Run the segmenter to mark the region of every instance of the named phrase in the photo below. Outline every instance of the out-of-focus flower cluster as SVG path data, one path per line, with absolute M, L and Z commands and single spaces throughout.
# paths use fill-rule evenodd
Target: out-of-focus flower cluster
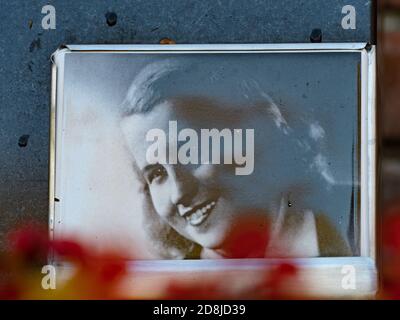
M 258 271 L 255 279 L 241 288 L 230 288 L 228 284 L 232 282 L 234 276 L 224 273 L 223 277 L 208 276 L 206 272 L 196 281 L 188 283 L 175 276 L 163 283 L 163 288 L 157 288 L 154 294 L 146 292 L 131 294 L 125 290 L 121 290 L 129 279 L 135 279 L 135 267 L 131 268 L 132 260 L 126 261 L 121 253 L 110 249 L 100 251 L 71 239 L 49 240 L 48 233 L 46 229 L 36 224 L 28 224 L 9 233 L 8 240 L 8 250 L 0 255 L 0 299 L 130 299 L 139 298 L 170 299 L 266 299 L 297 298 L 289 293 L 287 289 L 288 285 L 293 286 L 298 272 L 297 267 L 289 261 Z M 232 253 L 234 258 L 250 257 L 263 257 L 268 238 L 265 234 L 265 228 L 263 234 L 249 227 L 256 224 L 242 222 L 240 232 L 232 232 Z M 56 290 L 44 289 L 42 285 L 47 274 L 42 272 L 43 266 L 47 265 L 51 261 L 61 261 L 69 267 L 72 272 L 60 280 L 57 273 Z
M 0 299 L 133 299 L 137 298 L 156 299 L 276 299 L 307 298 L 296 293 L 291 289 L 296 288 L 298 293 L 305 284 L 299 281 L 300 268 L 288 259 L 282 260 L 273 266 L 269 265 L 264 269 L 257 270 L 256 275 L 247 285 L 239 287 L 229 286 L 235 282 L 236 275 L 224 272 L 217 276 L 206 272 L 196 277 L 196 281 L 186 281 L 177 276 L 161 275 L 162 282 L 153 282 L 157 290 L 152 291 L 152 285 L 141 287 L 140 282 L 141 273 L 134 269 L 135 260 L 124 260 L 123 252 L 113 249 L 100 250 L 72 239 L 49 240 L 47 228 L 31 223 L 10 232 L 8 236 L 8 250 L 0 253 Z M 379 246 L 381 254 L 380 266 L 381 290 L 376 298 L 383 299 L 400 299 L 400 203 L 388 207 L 383 213 Z M 264 227 L 256 228 L 264 223 L 263 221 L 241 221 L 233 231 L 229 240 L 231 258 L 261 258 L 266 256 L 265 249 L 269 240 Z M 42 272 L 42 267 L 50 264 L 59 267 L 55 261 L 61 262 L 71 270 L 66 276 L 56 277 L 56 290 L 45 290 L 42 285 L 47 274 Z
M 116 286 L 126 273 L 126 263 L 119 255 L 111 251 L 96 253 L 88 247 L 71 239 L 55 240 L 49 239 L 47 230 L 39 225 L 32 223 L 10 232 L 8 239 L 8 250 L 0 256 L 0 299 L 108 299 L 117 298 L 118 294 Z M 68 264 L 72 272 L 67 281 L 60 283 L 55 276 L 57 290 L 45 290 L 42 284 L 47 272 L 42 273 L 42 268 L 47 265 L 54 257 Z M 48 283 L 53 279 L 49 278 Z

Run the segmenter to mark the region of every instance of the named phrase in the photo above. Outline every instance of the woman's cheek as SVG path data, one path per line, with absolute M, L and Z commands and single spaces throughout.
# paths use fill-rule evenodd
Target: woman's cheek
M 198 179 L 201 180 L 205 180 L 210 179 L 215 177 L 218 171 L 218 167 L 217 165 L 205 164 L 201 164 L 193 171 L 193 175 Z
M 164 218 L 168 217 L 171 211 L 171 206 L 169 193 L 167 188 L 162 184 L 153 184 L 150 188 L 150 193 L 154 207 L 158 215 Z

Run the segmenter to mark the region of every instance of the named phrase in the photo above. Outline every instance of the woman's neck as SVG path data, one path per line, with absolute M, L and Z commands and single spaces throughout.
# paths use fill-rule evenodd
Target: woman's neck
M 218 248 L 213 249 L 215 256 L 222 258 L 264 258 L 269 239 L 269 221 L 267 213 L 261 213 L 257 211 L 256 213 L 252 212 L 252 214 L 243 214 L 233 225 L 233 226 L 222 245 Z

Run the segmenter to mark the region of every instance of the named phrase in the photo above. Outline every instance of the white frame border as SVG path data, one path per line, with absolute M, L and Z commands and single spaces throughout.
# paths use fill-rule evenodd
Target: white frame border
M 49 200 L 49 229 L 51 238 L 54 237 L 56 222 L 62 218 L 58 214 L 58 207 L 56 201 L 61 182 L 56 180 L 56 168 L 60 168 L 56 161 L 61 149 L 56 147 L 60 138 L 57 133 L 56 128 L 62 120 L 62 113 L 64 66 L 64 56 L 75 52 L 146 53 L 151 54 L 174 53 L 278 53 L 319 52 L 357 52 L 361 53 L 360 84 L 360 147 L 359 151 L 360 159 L 360 257 L 337 257 L 303 258 L 294 260 L 303 270 L 302 277 L 308 281 L 307 294 L 323 297 L 372 297 L 376 292 L 378 287 L 376 253 L 376 174 L 377 170 L 376 151 L 376 47 L 365 43 L 301 43 L 299 44 L 204 44 L 200 45 L 192 44 L 166 45 L 69 45 L 56 51 L 52 56 L 52 84 L 50 129 Z M 275 264 L 281 260 L 271 259 L 252 259 L 230 260 L 193 260 L 175 261 L 171 260 L 137 261 L 132 263 L 135 273 L 154 274 L 166 273 L 171 275 L 180 276 L 182 272 L 189 273 L 215 272 L 230 270 L 240 272 L 252 272 Z M 355 289 L 343 288 L 342 282 L 344 275 L 342 267 L 352 265 L 356 271 L 357 279 Z

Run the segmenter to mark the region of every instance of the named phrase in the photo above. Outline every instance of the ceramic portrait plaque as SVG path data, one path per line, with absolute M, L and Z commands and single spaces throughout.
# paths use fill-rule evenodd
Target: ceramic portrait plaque
M 68 46 L 53 54 L 52 131 L 50 185 L 50 224 L 52 237 L 73 236 L 100 245 L 111 243 L 123 249 L 128 259 L 134 258 L 139 266 L 157 271 L 169 268 L 191 270 L 238 268 L 257 269 L 257 265 L 280 259 L 295 259 L 305 266 L 306 276 L 314 281 L 316 292 L 326 289 L 332 293 L 347 294 L 342 281 L 344 266 L 353 266 L 358 275 L 355 293 L 370 294 L 376 290 L 375 256 L 375 48 L 364 44 L 346 44 L 214 45 L 96 45 Z

